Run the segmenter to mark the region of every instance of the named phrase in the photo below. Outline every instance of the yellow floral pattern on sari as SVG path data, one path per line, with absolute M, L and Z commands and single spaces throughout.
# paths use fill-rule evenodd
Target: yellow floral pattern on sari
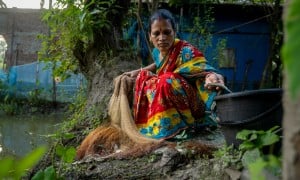
M 141 133 L 147 136 L 158 139 L 166 139 L 172 137 L 182 130 L 188 128 L 192 128 L 205 125 L 205 112 L 209 107 L 209 102 L 213 94 L 211 92 L 207 92 L 203 87 L 203 81 L 207 73 L 211 71 L 216 71 L 212 67 L 208 65 L 202 53 L 185 41 L 183 41 L 176 39 L 173 46 L 170 51 L 168 58 L 163 61 L 159 59 L 159 52 L 155 48 L 153 54 L 157 69 L 156 74 L 145 70 L 142 70 L 138 75 L 135 88 L 134 113 L 135 122 Z

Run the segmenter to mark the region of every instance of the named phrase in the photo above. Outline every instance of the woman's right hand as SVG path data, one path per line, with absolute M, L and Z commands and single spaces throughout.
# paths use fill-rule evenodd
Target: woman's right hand
M 132 78 L 136 78 L 137 76 L 141 70 L 142 69 L 138 69 L 136 70 L 131 71 L 127 72 L 124 72 L 123 74 L 128 76 Z
M 132 78 L 136 78 L 141 70 L 145 70 L 153 72 L 154 70 L 155 72 L 156 67 L 155 63 L 153 63 L 149 65 L 140 69 L 132 70 L 134 71 L 124 72 L 123 74 L 128 76 Z
M 218 91 L 220 91 L 222 88 L 220 86 L 210 85 L 213 84 L 220 84 L 222 87 L 224 84 L 224 77 L 222 75 L 212 72 L 206 75 L 204 87 L 207 89 L 211 90 L 214 89 Z

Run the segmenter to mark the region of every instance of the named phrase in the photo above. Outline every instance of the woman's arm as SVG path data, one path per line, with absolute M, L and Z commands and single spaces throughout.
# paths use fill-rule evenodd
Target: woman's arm
M 141 69 L 146 70 L 153 72 L 155 72 L 156 68 L 156 67 L 155 63 L 153 63 Z
M 135 78 L 137 77 L 138 73 L 142 70 L 147 70 L 153 72 L 155 72 L 156 68 L 156 67 L 155 63 L 153 63 L 143 68 L 134 70 L 133 71 L 125 72 L 124 74 L 130 77 Z

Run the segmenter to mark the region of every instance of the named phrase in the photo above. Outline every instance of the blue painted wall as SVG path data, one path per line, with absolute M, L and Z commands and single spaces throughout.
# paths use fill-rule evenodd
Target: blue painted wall
M 259 88 L 260 81 L 269 55 L 270 41 L 269 25 L 264 19 L 253 22 L 248 22 L 251 20 L 231 19 L 226 19 L 226 16 L 221 19 L 216 19 L 214 26 L 214 30 L 212 40 L 212 46 L 207 49 L 204 53 L 206 57 L 209 62 L 213 61 L 214 52 L 217 46 L 218 41 L 222 39 L 226 39 L 226 48 L 233 48 L 235 51 L 235 68 L 219 68 L 219 71 L 226 77 L 227 81 L 227 85 L 234 91 L 257 89 Z M 187 40 L 191 40 L 191 34 L 187 32 L 179 32 L 180 38 Z M 248 70 L 246 74 L 247 63 L 248 65 Z

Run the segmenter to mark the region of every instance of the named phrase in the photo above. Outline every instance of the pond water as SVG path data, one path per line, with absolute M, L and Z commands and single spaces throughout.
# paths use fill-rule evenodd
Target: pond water
M 11 116 L 7 116 L 3 114 L 0 114 L 0 157 L 7 155 L 12 155 L 18 157 L 22 157 L 30 152 L 39 146 L 44 145 L 49 145 L 52 139 L 47 136 L 54 133 L 58 128 L 64 117 L 63 114 L 39 115 L 33 115 Z

